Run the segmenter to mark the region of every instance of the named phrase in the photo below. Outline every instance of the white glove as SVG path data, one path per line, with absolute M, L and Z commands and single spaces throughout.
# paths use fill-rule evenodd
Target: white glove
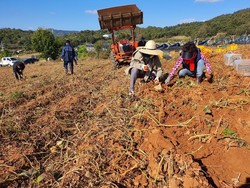
M 165 84 L 169 84 L 170 80 L 170 77 L 167 77 L 166 81 L 165 79 Z
M 148 65 L 142 65 L 143 72 L 144 71 L 148 71 L 149 69 Z
M 156 84 L 159 84 L 159 78 L 157 76 L 154 80 L 155 85 Z

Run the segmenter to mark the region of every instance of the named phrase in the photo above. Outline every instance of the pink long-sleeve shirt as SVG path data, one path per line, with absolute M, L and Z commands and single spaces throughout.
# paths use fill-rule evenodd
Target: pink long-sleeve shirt
M 179 67 L 182 63 L 183 62 L 183 58 L 180 56 L 177 61 L 176 63 L 169 74 L 169 76 L 167 77 L 172 78 L 175 72 Z M 205 64 L 206 69 L 209 75 L 210 73 L 211 75 L 212 70 L 211 65 L 206 57 L 201 53 L 201 59 L 203 59 Z

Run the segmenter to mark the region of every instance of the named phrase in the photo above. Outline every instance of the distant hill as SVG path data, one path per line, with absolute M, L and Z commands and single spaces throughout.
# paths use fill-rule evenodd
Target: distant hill
M 148 40 L 152 39 L 158 42 L 163 42 L 168 41 L 172 42 L 176 41 L 176 36 L 182 36 L 189 39 L 202 41 L 209 39 L 213 40 L 215 42 L 222 39 L 226 37 L 230 37 L 229 39 L 235 39 L 242 36 L 250 37 L 250 8 L 246 8 L 235 12 L 231 14 L 224 14 L 203 22 L 196 22 L 179 24 L 174 26 L 166 27 L 161 27 L 151 26 L 144 28 L 136 27 L 135 31 L 138 37 L 142 35 Z M 18 29 L 2 28 L 0 31 L 0 39 L 1 49 L 15 50 L 20 49 L 31 49 L 31 36 L 36 31 L 25 31 Z M 53 33 L 55 37 L 61 38 L 61 41 L 63 41 L 64 35 L 68 35 L 68 37 L 72 42 L 75 46 L 87 43 L 94 43 L 99 40 L 103 40 L 103 35 L 109 32 L 106 30 L 101 30 L 93 31 L 95 30 L 73 31 L 61 30 L 50 28 Z M 117 40 L 122 38 L 126 36 L 130 36 L 130 33 L 123 30 L 117 33 Z
M 55 36 L 62 36 L 74 33 L 78 33 L 80 31 L 73 31 L 63 30 L 59 30 L 51 28 L 47 29 L 50 30 L 54 35 Z
M 140 28 L 140 32 L 146 39 L 150 39 L 169 38 L 176 36 L 188 36 L 192 38 L 207 38 L 215 36 L 219 33 L 223 33 L 228 36 L 233 35 L 237 36 L 250 34 L 250 8 L 246 8 L 248 9 L 243 9 L 235 12 L 231 14 L 227 14 L 221 15 L 211 19 L 204 22 L 196 22 L 179 24 L 175 26 L 165 27 L 164 28 L 158 27 L 150 26 L 146 28 Z

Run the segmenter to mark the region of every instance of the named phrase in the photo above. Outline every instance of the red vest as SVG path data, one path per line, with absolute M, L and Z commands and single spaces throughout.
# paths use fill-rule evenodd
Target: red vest
M 183 63 L 185 64 L 184 67 L 189 68 L 190 71 L 195 71 L 195 67 L 196 67 L 195 63 L 196 61 L 197 53 L 193 53 L 192 57 L 188 58 L 184 58 L 183 56 Z

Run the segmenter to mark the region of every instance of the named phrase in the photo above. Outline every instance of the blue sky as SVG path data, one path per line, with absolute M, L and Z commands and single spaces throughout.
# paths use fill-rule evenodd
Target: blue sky
M 36 30 L 39 28 L 51 28 L 63 30 L 72 30 L 76 31 L 89 30 L 98 30 L 100 29 L 96 10 L 117 6 L 132 4 L 136 4 L 138 8 L 142 11 L 144 15 L 143 24 L 138 27 L 142 27 L 154 26 L 158 27 L 173 26 L 182 23 L 196 21 L 205 21 L 224 14 L 230 14 L 241 9 L 250 8 L 250 0 L 0 0 L 0 28 L 13 28 L 25 30 Z

